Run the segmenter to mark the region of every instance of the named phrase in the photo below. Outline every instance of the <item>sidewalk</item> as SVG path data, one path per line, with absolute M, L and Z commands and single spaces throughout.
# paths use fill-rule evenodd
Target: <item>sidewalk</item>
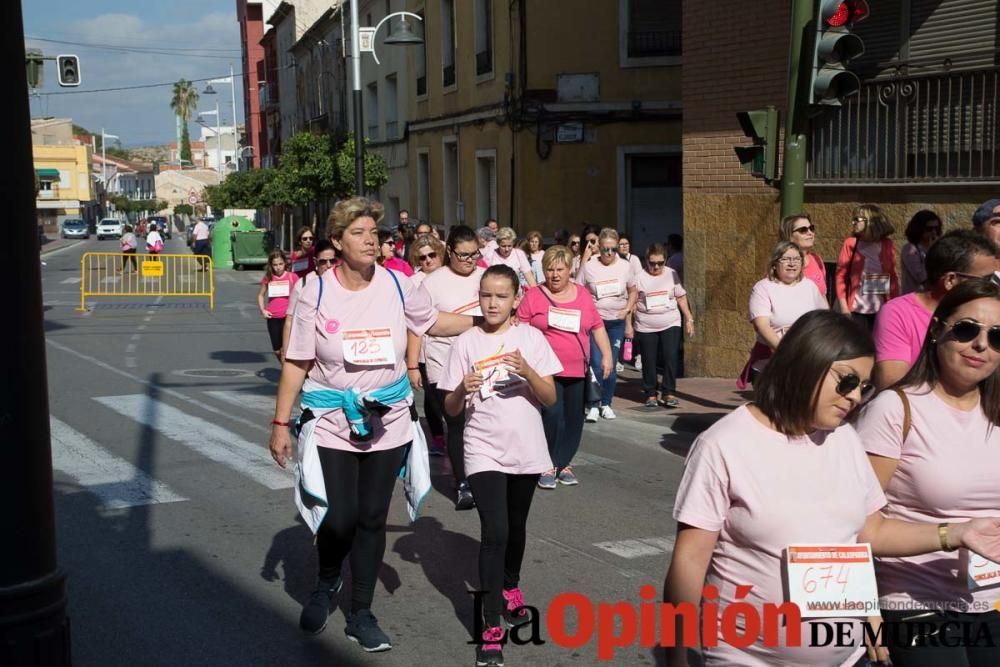
M 78 239 L 65 239 L 58 237 L 51 239 L 43 237 L 41 241 L 41 245 L 40 256 L 44 257 L 46 255 L 69 246 L 82 242 Z

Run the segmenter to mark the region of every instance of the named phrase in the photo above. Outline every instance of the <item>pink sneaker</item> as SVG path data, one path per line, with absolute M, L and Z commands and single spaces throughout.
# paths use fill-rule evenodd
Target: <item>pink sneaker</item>
M 530 622 L 531 618 L 528 610 L 524 608 L 524 602 L 522 593 L 518 587 L 511 589 L 504 589 L 502 593 L 506 604 L 503 613 L 503 619 L 508 628 L 512 628 L 520 626 Z
M 433 436 L 429 448 L 429 456 L 444 456 L 446 450 L 446 446 L 444 436 Z
M 503 667 L 504 663 L 502 652 L 502 643 L 506 634 L 502 627 L 490 627 L 483 632 L 482 639 L 482 643 L 476 648 L 476 663 L 477 667 Z

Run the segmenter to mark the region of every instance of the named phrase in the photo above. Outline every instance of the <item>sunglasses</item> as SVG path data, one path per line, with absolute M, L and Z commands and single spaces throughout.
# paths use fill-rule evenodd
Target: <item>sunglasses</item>
M 973 319 L 963 319 L 950 326 L 950 331 L 952 336 L 958 343 L 968 343 L 979 337 L 983 328 L 988 326 Z M 990 348 L 1000 353 L 1000 325 L 993 325 L 988 328 L 987 339 Z
M 667 263 L 664 261 L 648 261 L 647 263 L 649 267 L 660 267 L 665 265 Z
M 472 253 L 461 253 L 453 252 L 453 256 L 460 261 L 466 262 L 478 260 L 482 257 L 482 253 L 479 251 Z
M 595 238 L 587 238 L 586 241 L 588 245 L 593 245 L 597 243 L 599 239 Z
M 576 240 L 578 241 L 571 241 L 570 244 L 572 246 L 576 246 L 580 245 L 580 241 Z
M 810 225 L 794 229 L 792 233 L 813 233 L 816 229 L 815 225 L 810 224 Z
M 315 260 L 316 264 L 320 266 L 327 265 L 331 266 L 335 264 L 336 259 L 325 259 L 319 258 Z
M 599 251 L 603 254 L 611 254 L 617 251 L 617 248 L 601 247 Z
M 860 387 L 861 389 L 861 401 L 865 403 L 873 394 L 876 386 L 870 382 L 862 382 L 861 378 L 856 374 L 852 373 L 841 375 L 836 371 L 833 372 L 839 377 L 835 390 L 840 396 L 846 397 Z
M 852 223 L 866 223 L 868 222 L 868 218 L 859 216 L 852 218 Z
M 299 239 L 302 241 L 311 241 L 315 238 L 312 236 L 304 236 Z
M 436 259 L 438 256 L 437 251 L 425 254 L 418 255 L 418 258 L 421 262 Z

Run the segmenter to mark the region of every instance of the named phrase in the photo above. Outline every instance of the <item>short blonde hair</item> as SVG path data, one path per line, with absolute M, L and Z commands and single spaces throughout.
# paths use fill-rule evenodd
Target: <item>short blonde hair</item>
M 612 228 L 606 227 L 601 229 L 598 238 L 599 243 L 606 239 L 613 239 L 617 243 L 619 240 L 619 236 L 618 231 Z
M 331 239 L 341 240 L 344 232 L 348 226 L 361 217 L 371 217 L 378 224 L 384 218 L 384 207 L 380 202 L 362 197 L 354 197 L 338 201 L 329 215 L 327 223 L 327 236 Z
M 547 270 L 556 263 L 561 262 L 565 264 L 567 268 L 572 268 L 574 255 L 566 246 L 558 245 L 554 245 L 545 250 L 541 263 L 543 270 Z
M 497 242 L 502 241 L 500 240 L 507 241 L 516 241 L 516 232 L 510 227 L 501 227 L 497 232 L 495 238 Z
M 419 255 L 420 248 L 429 247 L 436 251 L 443 264 L 446 259 L 445 246 L 441 241 L 433 236 L 429 232 L 418 236 L 411 245 L 409 256 L 409 261 L 412 267 L 417 267 L 420 263 Z

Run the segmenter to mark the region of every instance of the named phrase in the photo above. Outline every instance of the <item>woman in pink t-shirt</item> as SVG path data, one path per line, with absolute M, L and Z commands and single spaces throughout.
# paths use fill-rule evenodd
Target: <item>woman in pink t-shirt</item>
M 413 276 L 414 271 L 411 265 L 406 261 L 396 256 L 396 245 L 392 233 L 385 230 L 379 230 L 379 252 L 378 263 L 387 269 L 399 272 L 409 277 Z
M 274 353 L 278 361 L 282 361 L 282 339 L 290 297 L 293 287 L 298 279 L 297 275 L 287 270 L 287 262 L 284 252 L 280 249 L 273 249 L 269 255 L 265 271 L 257 297 L 259 309 L 266 322 L 269 335 Z
M 973 517 L 990 517 L 1000 513 L 1000 300 L 1000 287 L 987 279 L 969 279 L 948 291 L 937 307 L 921 352 L 910 371 L 892 390 L 883 392 L 860 415 L 856 427 L 888 500 L 885 516 L 900 520 L 947 524 Z M 951 547 L 959 544 L 949 541 L 949 548 L 918 556 L 882 558 L 876 562 L 883 615 L 887 620 L 902 621 L 915 617 L 942 640 L 961 637 L 963 623 L 973 638 L 988 631 L 995 640 L 1000 640 L 1000 565 L 987 563 Z M 925 658 L 926 647 L 889 644 L 894 665 L 1000 665 L 1000 641 L 994 647 L 941 646 Z
M 601 316 L 611 344 L 612 360 L 612 369 L 610 374 L 602 383 L 600 400 L 590 405 L 585 421 L 596 422 L 599 417 L 608 420 L 617 418 L 611 406 L 614 395 L 617 378 L 616 367 L 625 335 L 626 321 L 634 309 L 637 297 L 633 266 L 618 256 L 618 232 L 612 228 L 603 228 L 598 237 L 598 256 L 585 262 L 578 273 L 577 282 L 585 286 L 594 298 L 598 312 Z M 596 377 L 601 368 L 603 356 L 596 342 L 591 340 L 590 362 Z
M 490 266 L 503 264 L 511 268 L 517 273 L 520 285 L 524 286 L 533 287 L 536 283 L 529 259 L 523 251 L 515 247 L 516 234 L 511 227 L 503 227 L 498 230 L 496 237 L 497 246 L 494 251 L 489 254 L 487 261 Z
M 779 240 L 792 242 L 802 250 L 804 257 L 802 276 L 814 283 L 823 297 L 827 296 L 826 268 L 822 258 L 814 249 L 816 238 L 816 228 L 808 213 L 802 213 L 784 217 L 779 224 Z
M 315 234 L 309 226 L 304 226 L 299 228 L 295 235 L 295 243 L 290 255 L 290 270 L 301 278 L 315 270 L 315 266 L 314 260 L 315 254 Z
M 304 410 L 299 425 L 310 434 L 298 442 L 298 467 L 319 458 L 326 508 L 315 536 L 319 558 L 319 581 L 300 615 L 300 628 L 314 634 L 322 630 L 336 605 L 342 562 L 350 554 L 352 589 L 346 634 L 368 651 L 385 651 L 392 646 L 370 609 L 385 546 L 386 518 L 396 480 L 414 429 L 411 417 L 412 392 L 407 381 L 405 358 L 408 331 L 454 337 L 473 326 L 473 318 L 436 312 L 425 294 L 406 277 L 377 266 L 378 224 L 385 212 L 381 204 L 359 197 L 339 201 L 330 214 L 329 235 L 343 261 L 305 286 L 297 302 L 278 389 L 270 443 L 271 456 L 284 468 L 292 456 L 290 417 L 293 404 L 301 389 L 320 413 Z M 316 482 L 314 467 L 309 467 L 309 484 Z M 306 508 L 300 508 L 310 521 L 316 516 Z M 385 396 L 372 405 L 368 396 Z
M 734 602 L 749 603 L 763 619 L 752 644 L 743 649 L 726 643 L 722 622 L 717 627 L 717 646 L 703 641 L 705 665 L 776 666 L 852 666 L 865 654 L 859 618 L 821 619 L 845 624 L 853 645 L 810 646 L 810 620 L 801 620 L 801 646 L 789 645 L 791 613 L 778 616 L 775 641 L 765 643 L 760 632 L 767 623 L 763 604 L 780 605 L 788 601 L 785 573 L 790 545 L 846 546 L 869 542 L 875 555 L 909 556 L 937 551 L 943 543 L 972 547 L 988 556 L 1000 557 L 1000 519 L 977 518 L 970 522 L 948 524 L 943 531 L 934 523 L 910 523 L 881 515 L 886 499 L 855 430 L 843 422 L 870 394 L 874 346 L 864 326 L 843 315 L 821 310 L 805 314 L 792 326 L 755 385 L 753 402 L 725 416 L 697 438 L 690 451 L 675 500 L 677 536 L 666 581 L 665 602 L 702 607 L 703 592 L 717 593 L 717 618 L 734 618 L 725 612 Z M 685 647 L 672 650 L 669 665 L 687 665 Z M 735 623 L 742 625 L 742 612 L 737 612 Z
M 563 370 L 557 374 L 555 384 L 557 395 L 556 402 L 542 413 L 547 445 L 554 466 L 540 475 L 538 486 L 544 489 L 555 489 L 558 483 L 569 486 L 579 484 L 571 465 L 582 439 L 586 398 L 587 375 L 590 368 L 588 354 L 591 336 L 602 352 L 601 374 L 595 374 L 595 378 L 607 378 L 612 372 L 610 343 L 602 320 L 589 292 L 571 280 L 570 275 L 573 253 L 565 247 L 556 245 L 547 249 L 542 259 L 545 281 L 542 285 L 527 290 L 517 309 L 518 319 L 541 331 L 561 363 Z
M 746 389 L 773 354 L 784 334 L 800 316 L 812 310 L 828 308 L 827 303 L 811 280 L 803 280 L 802 270 L 804 254 L 793 242 L 779 241 L 773 250 L 767 276 L 754 285 L 749 302 L 749 319 L 757 335 L 757 341 L 751 350 L 749 358 L 737 381 L 738 390 Z
M 563 367 L 540 331 L 528 326 L 512 326 L 512 313 L 518 302 L 519 283 L 513 268 L 496 264 L 482 274 L 479 299 L 485 322 L 459 336 L 453 345 L 438 388 L 448 392 L 444 406 L 449 415 L 465 414 L 464 459 L 468 480 L 474 494 L 481 523 L 481 541 L 479 557 L 480 590 L 485 591 L 483 605 L 485 631 L 477 651 L 477 665 L 502 665 L 501 643 L 504 637 L 504 624 L 515 627 L 531 621 L 519 589 L 520 571 L 526 544 L 526 525 L 534 490 L 540 474 L 551 467 L 540 411 L 556 401 L 554 377 Z
M 682 312 L 686 332 L 690 338 L 694 333 L 694 322 L 686 295 L 676 271 L 665 267 L 666 262 L 665 251 L 661 244 L 653 244 L 648 248 L 646 256 L 648 271 L 640 270 L 637 276 L 638 297 L 635 311 L 626 325 L 626 337 L 631 337 L 634 330 L 644 363 L 642 368 L 643 384 L 646 407 L 664 406 L 670 408 L 679 407 L 679 400 L 674 396 L 681 341 Z M 664 364 L 659 396 L 657 390 L 657 368 L 661 359 Z
M 899 294 L 899 284 L 896 269 L 896 255 L 895 246 L 891 238 L 894 229 L 885 213 L 877 205 L 867 204 L 856 208 L 852 217 L 852 233 L 844 241 L 837 259 L 836 280 L 836 295 L 840 310 L 863 322 L 872 332 L 876 315 L 884 303 Z

